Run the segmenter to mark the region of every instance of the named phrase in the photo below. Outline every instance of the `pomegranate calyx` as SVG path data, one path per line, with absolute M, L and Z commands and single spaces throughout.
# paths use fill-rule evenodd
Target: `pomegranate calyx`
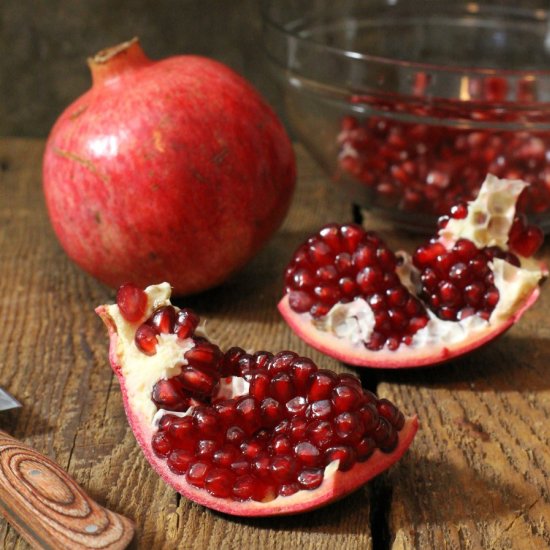
M 111 83 L 116 80 L 127 71 L 137 69 L 154 63 L 145 54 L 137 37 L 131 39 L 114 46 L 103 49 L 87 60 L 92 76 L 93 85 L 97 85 Z

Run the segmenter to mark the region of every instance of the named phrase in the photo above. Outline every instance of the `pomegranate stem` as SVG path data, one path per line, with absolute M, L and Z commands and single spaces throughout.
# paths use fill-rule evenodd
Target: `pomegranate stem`
M 130 40 L 102 50 L 88 59 L 88 65 L 90 69 L 94 86 L 108 84 L 118 80 L 125 72 L 135 70 L 151 64 L 153 61 L 148 58 L 143 51 L 136 36 Z

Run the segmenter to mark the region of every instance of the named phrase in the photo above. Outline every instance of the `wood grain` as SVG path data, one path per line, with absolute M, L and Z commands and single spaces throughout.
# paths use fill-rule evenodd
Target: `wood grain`
M 213 513 L 180 497 L 160 480 L 144 460 L 125 419 L 118 387 L 108 366 L 106 333 L 92 309 L 99 304 L 112 301 L 114 294 L 77 269 L 63 254 L 50 228 L 45 212 L 40 186 L 41 141 L 0 139 L 0 307 L 3 323 L 0 333 L 0 382 L 24 404 L 23 411 L 0 418 L 0 426 L 62 465 L 98 503 L 135 520 L 137 528 L 133 549 L 205 548 L 326 549 L 337 547 L 349 549 L 500 548 L 550 548 L 550 509 L 548 500 L 550 385 L 550 327 L 544 315 L 550 306 L 547 288 L 538 304 L 506 336 L 470 356 L 438 368 L 396 373 L 362 371 L 362 377 L 382 395 L 395 400 L 405 411 L 418 413 L 422 427 L 410 452 L 391 471 L 344 500 L 319 511 L 288 518 L 243 520 Z M 346 369 L 306 347 L 283 323 L 275 308 L 281 292 L 283 269 L 296 245 L 324 222 L 350 220 L 349 206 L 329 189 L 323 176 L 302 149 L 298 148 L 299 186 L 289 218 L 268 246 L 244 271 L 219 288 L 184 301 L 208 319 L 207 332 L 224 347 L 236 344 L 253 349 L 295 349 L 329 368 Z M 0 547 L 20 549 L 28 547 L 5 522 L 0 522 Z M 390 231 L 374 220 L 367 221 L 371 226 L 383 229 L 393 247 L 409 248 L 419 239 Z
M 55 239 L 46 217 L 40 185 L 41 140 L 0 140 L 0 164 L 6 168 L 0 172 L 0 308 L 6 328 L 0 332 L 0 382 L 25 405 L 12 424 L 0 416 L 0 424 L 38 450 L 45 452 L 68 470 L 96 501 L 135 520 L 137 531 L 134 548 L 281 548 L 328 549 L 335 546 L 371 548 L 369 493 L 368 487 L 318 512 L 290 518 L 243 520 L 216 514 L 180 497 L 159 479 L 142 456 L 125 419 L 119 389 L 108 365 L 106 331 L 92 309 L 99 304 L 113 301 L 114 294 L 80 271 L 66 258 Z M 275 308 L 281 292 L 283 270 L 294 248 L 326 219 L 349 220 L 350 207 L 337 199 L 320 181 L 319 172 L 300 150 L 300 184 L 291 216 L 269 245 L 247 268 L 222 287 L 185 301 L 208 320 L 207 331 L 223 348 L 237 343 L 246 348 L 274 350 L 288 348 L 311 355 L 320 364 L 342 371 L 346 368 L 308 349 L 282 322 Z M 4 523 L 0 529 L 0 537 L 6 548 L 26 548 L 14 532 Z
M 15 439 L 4 432 L 0 431 L 0 512 L 31 545 L 62 550 L 82 550 L 89 549 L 122 550 L 127 547 L 134 534 L 134 527 L 131 521 L 100 506 L 90 498 L 75 482 L 70 476 L 51 460 Z
M 389 501 L 389 526 L 394 550 L 425 548 L 550 549 L 550 500 L 549 483 L 550 461 L 550 328 L 547 315 L 550 308 L 550 293 L 546 285 L 539 300 L 523 319 L 504 336 L 472 354 L 443 366 L 398 373 L 385 373 L 380 377 L 378 391 L 408 411 L 416 411 L 421 420 L 421 426 L 412 450 L 387 478 L 384 490 Z M 550 250 L 547 243 L 542 253 L 545 263 L 549 262 Z M 390 232 L 391 239 L 400 237 Z

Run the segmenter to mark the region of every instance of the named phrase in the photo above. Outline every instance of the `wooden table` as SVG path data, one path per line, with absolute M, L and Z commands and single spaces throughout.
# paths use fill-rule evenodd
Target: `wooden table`
M 0 426 L 57 461 L 100 503 L 133 519 L 139 529 L 132 548 L 191 548 L 334 549 L 550 548 L 550 417 L 550 291 L 548 287 L 522 322 L 494 344 L 442 367 L 405 372 L 361 372 L 364 383 L 421 418 L 421 430 L 407 455 L 395 467 L 349 497 L 319 511 L 288 518 L 266 519 L 238 519 L 211 512 L 181 497 L 159 479 L 142 456 L 124 416 L 119 388 L 108 365 L 106 330 L 93 311 L 96 305 L 113 300 L 115 294 L 76 268 L 63 253 L 48 223 L 41 188 L 41 160 L 43 140 L 1 139 L 0 144 L 0 308 L 2 323 L 0 333 L 0 382 L 24 404 L 22 411 L 1 416 Z M 282 322 L 275 308 L 280 293 L 282 271 L 295 246 L 324 222 L 350 220 L 350 207 L 325 184 L 323 175 L 299 146 L 299 187 L 287 222 L 260 255 L 245 270 L 222 287 L 185 301 L 209 321 L 209 331 L 222 347 L 238 344 L 246 348 L 293 349 L 328 367 L 342 370 L 346 368 L 308 348 Z M 6 522 L 0 521 L 0 537 L 4 548 L 27 548 Z M 391 244 L 410 248 L 415 240 L 388 230 L 384 233 Z M 548 244 L 543 252 L 548 262 L 550 254 Z

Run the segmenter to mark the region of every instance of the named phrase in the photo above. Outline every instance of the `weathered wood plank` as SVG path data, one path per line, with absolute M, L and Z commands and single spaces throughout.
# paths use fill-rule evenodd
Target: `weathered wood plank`
M 104 328 L 92 311 L 96 305 L 113 299 L 114 294 L 71 265 L 58 245 L 46 217 L 40 185 L 41 141 L 0 139 L 0 311 L 4 322 L 0 337 L 0 381 L 26 405 L 20 413 L 0 416 L 0 426 L 63 465 L 96 501 L 135 520 L 139 529 L 133 548 L 227 548 L 240 547 L 289 548 L 372 547 L 369 499 L 372 485 L 323 510 L 291 518 L 244 520 L 215 514 L 178 496 L 157 477 L 142 457 L 124 417 L 119 389 L 107 365 L 107 343 Z M 369 373 L 367 377 L 380 380 L 379 393 L 396 401 L 407 413 L 418 412 L 423 426 L 412 448 L 401 463 L 379 479 L 375 488 L 384 505 L 376 516 L 382 523 L 388 511 L 390 543 L 394 548 L 550 548 L 550 508 L 548 495 L 550 384 L 548 367 L 550 359 L 550 327 L 545 316 L 550 300 L 546 289 L 538 305 L 504 337 L 470 356 L 443 367 L 398 373 Z M 249 266 L 222 287 L 184 301 L 209 319 L 208 331 L 224 347 L 238 343 L 246 348 L 294 349 L 331 368 L 345 368 L 307 348 L 281 321 L 275 308 L 281 290 L 283 270 L 294 248 L 323 222 L 350 219 L 348 207 L 324 185 L 321 173 L 299 147 L 300 184 L 290 217 L 271 243 Z M 5 522 L 0 522 L 0 539 L 5 548 L 28 548 Z M 409 249 L 417 239 L 385 230 L 391 245 Z M 380 229 L 381 224 L 369 219 L 369 226 Z
M 498 340 L 466 357 L 440 367 L 382 375 L 378 393 L 392 399 L 407 411 L 416 411 L 421 420 L 421 428 L 410 452 L 388 475 L 386 484 L 391 493 L 390 516 L 390 533 L 394 550 L 425 548 L 519 549 L 550 548 L 550 495 L 549 490 L 550 448 L 550 328 L 547 315 L 550 305 L 548 289 L 544 288 L 540 300 L 515 327 Z M 550 248 L 547 244 L 542 254 L 548 264 Z
M 0 163 L 3 167 L 0 182 L 0 259 L 2 267 L 0 282 L 0 305 L 6 330 L 0 332 L 0 369 L 2 383 L 25 404 L 13 425 L 5 419 L 1 427 L 57 460 L 100 503 L 135 520 L 138 529 L 135 548 L 229 548 L 237 546 L 275 548 L 331 548 L 336 544 L 351 548 L 370 548 L 368 487 L 326 509 L 298 517 L 273 520 L 241 520 L 215 514 L 180 497 L 157 477 L 142 457 L 124 417 L 118 386 L 107 364 L 107 339 L 103 325 L 93 312 L 94 306 L 113 299 L 114 293 L 95 282 L 69 262 L 58 245 L 46 217 L 40 185 L 42 141 L 0 140 Z M 322 184 L 319 172 L 299 148 L 300 184 L 290 217 L 266 249 L 243 271 L 221 287 L 185 301 L 208 320 L 208 331 L 223 347 L 238 344 L 246 348 L 291 349 L 312 355 L 320 364 L 341 370 L 345 368 L 307 348 L 281 321 L 275 307 L 281 293 L 283 269 L 295 247 L 326 220 L 349 220 L 350 209 Z M 3 521 L 0 530 L 5 547 L 22 548 L 26 547 Z

